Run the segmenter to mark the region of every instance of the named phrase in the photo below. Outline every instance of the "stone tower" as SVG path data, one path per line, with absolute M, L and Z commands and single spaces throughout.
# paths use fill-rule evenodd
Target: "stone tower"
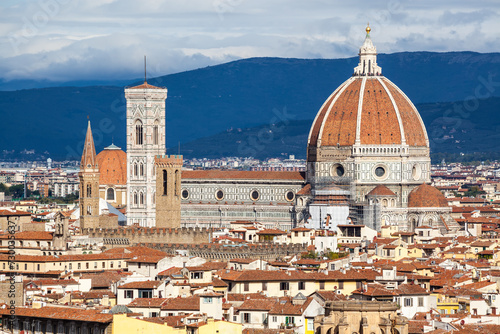
M 80 211 L 80 226 L 81 230 L 88 228 L 97 228 L 99 225 L 99 179 L 100 175 L 96 157 L 96 153 L 91 128 L 90 122 L 89 120 L 81 162 L 79 175 L 80 185 L 79 199 Z
M 55 216 L 55 231 L 53 235 L 53 244 L 55 249 L 63 250 L 67 249 L 68 227 L 68 219 L 61 212 L 57 212 Z
M 156 180 L 156 227 L 165 228 L 176 228 L 180 227 L 181 217 L 181 171 L 183 163 L 183 159 L 182 155 L 172 155 L 170 156 L 158 156 L 155 158 Z
M 156 155 L 164 155 L 166 150 L 165 127 L 165 101 L 167 97 L 167 89 L 153 86 L 144 81 L 145 84 L 125 89 L 125 95 L 127 102 L 127 197 L 127 225 L 136 224 L 147 227 L 152 227 L 155 223 L 155 203 L 156 183 L 154 169 L 154 159 Z

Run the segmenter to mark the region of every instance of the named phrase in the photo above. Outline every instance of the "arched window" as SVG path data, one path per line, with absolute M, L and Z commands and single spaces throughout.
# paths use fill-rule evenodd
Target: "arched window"
M 143 143 L 143 126 L 141 121 L 137 121 L 136 124 L 136 144 L 138 145 L 142 145 Z
M 115 192 L 113 188 L 108 188 L 107 190 L 106 199 L 109 200 L 115 200 Z
M 167 171 L 165 170 L 163 170 L 163 195 L 167 195 Z
M 137 163 L 134 163 L 134 176 L 138 176 L 138 168 Z
M 138 203 L 138 198 L 137 193 L 134 193 L 134 205 L 137 205 Z
M 153 193 L 153 199 L 152 197 L 153 204 L 156 204 L 156 192 Z
M 144 165 L 141 161 L 140 166 L 140 175 L 141 177 L 144 176 Z
M 140 205 L 143 205 L 144 203 L 144 195 L 141 191 L 139 198 L 140 198 Z
M 89 204 L 87 207 L 87 215 L 91 215 L 92 213 L 91 207 Z
M 92 195 L 91 185 L 89 184 L 87 184 L 87 197 L 91 197 Z
M 158 145 L 159 142 L 159 138 L 158 127 L 157 121 L 155 121 L 155 125 L 153 127 L 153 143 L 154 145 Z

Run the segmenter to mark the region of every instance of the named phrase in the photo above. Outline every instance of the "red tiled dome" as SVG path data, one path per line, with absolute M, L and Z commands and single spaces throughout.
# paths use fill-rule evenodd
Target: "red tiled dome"
M 367 196 L 396 196 L 396 194 L 394 192 L 384 185 L 378 185 L 367 194 Z
M 97 160 L 100 172 L 100 176 L 99 183 L 105 185 L 105 184 L 114 185 L 125 185 L 127 181 L 127 158 L 126 153 L 116 146 L 112 145 L 107 147 L 101 152 L 97 156 Z
M 443 194 L 436 188 L 430 185 L 424 183 L 423 185 L 418 186 L 412 190 L 408 196 L 408 207 L 418 207 L 422 208 L 437 207 L 448 207 L 448 202 Z
M 388 145 L 393 144 L 400 145 L 404 142 L 410 146 L 428 147 L 428 142 L 425 127 L 415 106 L 397 86 L 383 76 L 353 76 L 345 82 L 328 98 L 319 111 L 314 121 L 309 137 L 308 145 L 317 147 L 324 146 L 352 146 L 358 138 L 361 145 Z

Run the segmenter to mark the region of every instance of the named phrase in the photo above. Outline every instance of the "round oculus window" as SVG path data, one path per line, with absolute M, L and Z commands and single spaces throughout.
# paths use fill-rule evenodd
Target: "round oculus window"
M 256 201 L 259 199 L 260 195 L 258 191 L 257 190 L 253 190 L 250 194 L 250 196 L 251 200 Z
M 345 172 L 345 170 L 343 166 L 339 164 L 334 164 L 336 165 L 332 166 L 330 173 L 332 177 L 340 177 L 344 176 Z
M 187 189 L 183 189 L 181 193 L 182 200 L 183 199 L 187 199 L 189 196 L 189 191 Z
M 218 190 L 215 195 L 216 199 L 218 200 L 222 200 L 224 197 L 224 192 L 222 190 Z
M 420 165 L 416 164 L 414 164 L 412 170 L 412 178 L 415 180 L 419 180 L 421 177 L 422 172 L 421 169 Z
M 289 201 L 293 201 L 295 197 L 295 195 L 293 191 L 288 191 L 285 195 L 286 200 Z
M 385 168 L 380 166 L 378 167 L 376 167 L 375 171 L 375 175 L 380 178 L 384 176 L 386 172 Z

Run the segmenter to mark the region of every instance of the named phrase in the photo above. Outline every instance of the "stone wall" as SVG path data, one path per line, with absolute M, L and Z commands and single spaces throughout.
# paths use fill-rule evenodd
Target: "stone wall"
M 280 245 L 274 244 L 244 244 L 240 245 L 224 244 L 190 244 L 168 243 L 159 244 L 151 243 L 142 244 L 140 245 L 162 250 L 175 256 L 179 250 L 183 251 L 187 251 L 189 256 L 196 256 L 211 260 L 229 260 L 237 258 L 258 258 L 269 261 L 277 260 L 286 256 L 293 255 L 307 251 L 307 246 L 299 244 Z
M 17 307 L 24 306 L 24 295 L 23 284 L 21 281 L 12 283 L 9 280 L 10 276 L 7 276 L 5 281 L 0 281 L 0 303 L 4 303 L 8 306 L 11 305 L 11 301 L 13 301 L 16 308 Z
M 210 229 L 198 228 L 180 228 L 176 229 L 162 228 L 130 227 L 121 227 L 117 228 L 109 228 L 83 229 L 81 234 L 94 238 L 117 239 L 128 239 L 128 244 L 123 244 L 126 246 L 131 244 L 156 243 L 179 243 L 183 244 L 198 243 L 206 243 L 210 242 L 212 230 Z
M 108 229 L 112 229 L 115 228 L 119 226 L 118 220 L 118 216 L 113 214 L 103 214 L 99 216 L 99 226 L 102 228 Z

